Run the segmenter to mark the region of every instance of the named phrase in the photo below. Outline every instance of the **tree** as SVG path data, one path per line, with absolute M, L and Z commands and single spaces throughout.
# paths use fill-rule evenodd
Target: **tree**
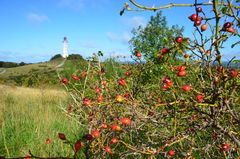
M 21 62 L 20 61 L 19 66 L 23 66 L 27 64 L 25 62 Z
M 8 62 L 0 61 L 0 67 L 7 68 L 18 67 L 18 64 L 14 62 Z
M 50 60 L 51 61 L 55 60 L 56 59 L 63 58 L 61 54 L 57 54 L 53 56 Z
M 140 51 L 143 55 L 146 60 L 155 60 L 158 56 L 158 52 L 164 47 L 170 47 L 171 43 L 170 42 L 177 36 L 181 36 L 184 29 L 183 27 L 179 27 L 178 25 L 174 25 L 170 27 L 167 26 L 167 21 L 165 16 L 162 16 L 162 12 L 160 11 L 158 12 L 157 12 L 156 16 L 151 16 L 150 20 L 146 26 L 146 27 L 139 26 L 138 28 L 134 28 L 132 31 L 133 37 L 129 40 L 131 50 L 134 55 L 136 51 Z
M 84 58 L 79 54 L 72 54 L 68 56 L 67 59 L 70 60 L 84 60 Z

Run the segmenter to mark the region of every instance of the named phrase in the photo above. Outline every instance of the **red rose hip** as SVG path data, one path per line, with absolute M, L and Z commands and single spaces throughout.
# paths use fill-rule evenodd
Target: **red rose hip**
M 197 7 L 196 10 L 198 12 L 202 12 L 202 8 L 201 7 Z
M 64 133 L 60 133 L 58 134 L 59 138 L 59 139 L 64 140 L 66 140 L 66 137 Z
M 201 32 L 205 31 L 206 29 L 207 31 L 207 25 L 206 24 L 202 24 L 201 28 Z
M 191 90 L 191 86 L 189 85 L 183 85 L 182 88 L 183 91 L 188 92 Z
M 178 43 L 182 43 L 183 39 L 183 37 L 179 36 L 175 38 L 175 41 Z
M 70 83 L 69 82 L 67 78 L 63 78 L 61 81 L 62 83 L 66 85 L 66 84 Z
M 100 133 L 96 128 L 94 131 L 93 129 L 92 136 L 95 138 L 99 138 L 100 137 Z
M 192 15 L 188 17 L 192 22 L 193 20 L 193 22 L 197 20 L 198 16 L 197 14 L 192 14 Z
M 164 54 L 166 54 L 170 52 L 171 51 L 167 48 L 165 47 L 161 49 L 161 53 Z
M 104 148 L 107 153 L 112 154 L 112 150 L 109 146 L 105 146 L 105 148 Z
M 175 151 L 173 150 L 169 150 L 168 153 L 169 156 L 174 156 L 175 155 Z
M 127 118 L 122 118 L 121 121 L 122 124 L 125 125 L 130 125 L 131 123 L 131 119 Z
M 222 151 L 229 151 L 230 147 L 231 146 L 227 143 L 222 144 L 222 148 L 221 146 Z
M 118 141 L 118 139 L 114 137 L 114 138 L 111 139 L 111 144 L 116 144 Z
M 179 71 L 177 75 L 180 77 L 182 77 L 186 75 L 187 74 L 185 70 L 181 71 Z
M 197 102 L 202 103 L 200 102 L 204 102 L 203 101 L 204 96 L 200 94 L 198 95 L 197 96 Z
M 179 66 L 175 69 L 180 72 L 180 71 L 184 71 L 186 68 L 186 66 L 183 65 Z

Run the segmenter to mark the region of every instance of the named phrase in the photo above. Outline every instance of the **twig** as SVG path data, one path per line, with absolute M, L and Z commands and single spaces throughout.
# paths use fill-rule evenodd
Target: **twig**
M 136 152 L 143 153 L 141 154 L 146 154 L 150 155 L 154 153 L 154 152 L 149 150 L 147 151 L 139 150 L 136 148 L 128 144 L 121 140 L 119 142 L 126 146 L 128 148 Z
M 240 140 L 235 137 L 230 131 L 227 131 L 218 123 L 214 125 L 213 126 L 218 129 L 223 133 L 225 134 L 230 138 L 239 146 L 240 146 Z
M 202 3 L 190 4 L 179 4 L 171 3 L 167 5 L 156 7 L 149 7 L 141 5 L 134 0 L 130 0 L 130 2 L 138 8 L 145 10 L 150 10 L 154 11 L 168 8 L 175 7 L 193 7 L 199 5 L 212 5 L 212 3 L 206 2 Z M 128 7 L 127 9 L 129 10 Z

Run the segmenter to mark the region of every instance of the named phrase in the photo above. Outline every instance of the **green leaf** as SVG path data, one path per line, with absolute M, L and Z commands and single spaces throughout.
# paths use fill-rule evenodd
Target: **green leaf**
M 221 11 L 222 11 L 223 14 L 226 14 L 228 9 L 227 7 L 223 7 Z
M 123 8 L 120 12 L 120 16 L 122 16 L 125 10 L 125 8 Z
M 163 38 L 163 39 L 166 44 L 170 43 L 169 42 L 169 39 L 166 37 Z
M 236 64 L 240 63 L 240 60 L 233 60 L 233 63 Z
M 191 39 L 187 38 L 184 38 L 182 42 L 182 44 L 187 45 L 189 45 L 189 40 Z
M 231 45 L 231 48 L 235 47 L 235 46 L 240 44 L 240 41 L 236 43 Z
M 98 51 L 98 56 L 103 56 L 103 53 L 100 51 Z

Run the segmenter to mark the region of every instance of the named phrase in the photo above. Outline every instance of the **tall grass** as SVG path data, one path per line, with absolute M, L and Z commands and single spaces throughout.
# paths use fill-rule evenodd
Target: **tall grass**
M 28 154 L 30 149 L 33 154 L 44 157 L 51 156 L 67 156 L 72 155 L 73 151 L 71 150 L 70 146 L 63 144 L 58 138 L 58 133 L 61 132 L 65 133 L 68 138 L 75 140 L 83 135 L 81 129 L 76 122 L 66 117 L 66 115 L 57 107 L 62 106 L 67 106 L 68 102 L 68 97 L 64 91 L 58 90 L 39 89 L 15 87 L 12 87 L 0 85 L 0 154 L 9 157 L 20 156 L 24 156 Z M 46 144 L 46 139 L 51 138 L 51 144 Z

